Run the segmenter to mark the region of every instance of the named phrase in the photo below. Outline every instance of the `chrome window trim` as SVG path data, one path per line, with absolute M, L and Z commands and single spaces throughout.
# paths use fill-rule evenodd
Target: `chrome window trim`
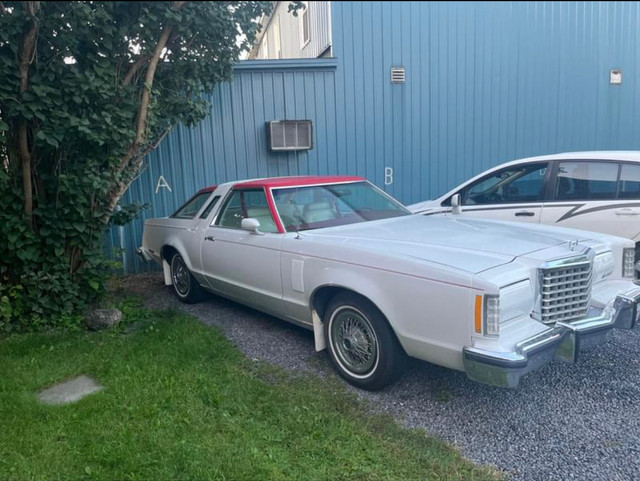
M 209 226 L 210 227 L 220 227 L 214 224 L 216 223 L 216 222 L 227 202 L 230 197 L 235 191 L 235 190 L 232 186 L 228 191 L 221 200 L 221 201 L 217 210 Z
M 212 212 L 214 212 L 219 204 L 218 204 L 221 198 L 221 196 L 219 195 L 215 195 L 212 199 L 205 203 L 205 208 L 202 212 L 198 217 L 198 218 L 202 220 L 206 220 Z M 206 209 L 210 207 L 208 206 L 211 206 L 211 211 L 205 216 L 204 216 Z
M 339 185 L 355 183 L 368 182 L 367 180 L 350 180 L 352 181 L 332 182 L 326 182 L 311 184 L 294 185 L 290 185 L 278 187 L 270 186 L 268 190 L 283 189 L 290 189 L 299 188 L 312 187 L 328 185 Z

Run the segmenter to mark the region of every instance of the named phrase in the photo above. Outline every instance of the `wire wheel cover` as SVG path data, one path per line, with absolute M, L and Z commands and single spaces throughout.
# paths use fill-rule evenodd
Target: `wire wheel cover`
M 331 327 L 331 340 L 336 354 L 347 369 L 357 374 L 364 374 L 370 371 L 376 363 L 378 355 L 378 343 L 374 329 L 364 315 L 355 310 L 349 308 L 345 308 L 335 314 Z
M 174 286 L 176 290 L 181 296 L 185 296 L 189 293 L 190 285 L 190 274 L 183 259 L 179 256 L 175 256 L 172 262 L 172 278 Z

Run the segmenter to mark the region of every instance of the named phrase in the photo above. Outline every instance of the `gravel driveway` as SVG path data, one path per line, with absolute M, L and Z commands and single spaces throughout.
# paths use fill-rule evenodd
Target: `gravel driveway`
M 381 392 L 372 393 L 356 390 L 361 397 L 369 399 L 377 409 L 391 414 L 411 427 L 419 427 L 458 446 L 465 456 L 479 463 L 495 465 L 511 474 L 514 480 L 579 481 L 640 480 L 640 332 L 613 331 L 605 344 L 585 353 L 577 365 L 554 363 L 524 378 L 518 389 L 508 390 L 481 385 L 468 380 L 465 374 L 413 360 L 402 380 Z M 215 296 L 200 304 L 184 305 L 175 299 L 170 287 L 165 287 L 160 272 L 126 277 L 124 281 L 125 288 L 144 297 L 149 307 L 178 309 L 196 316 L 206 324 L 218 327 L 249 357 L 268 361 L 294 371 L 310 371 L 323 376 L 334 375 L 326 352 L 316 353 L 311 332 Z

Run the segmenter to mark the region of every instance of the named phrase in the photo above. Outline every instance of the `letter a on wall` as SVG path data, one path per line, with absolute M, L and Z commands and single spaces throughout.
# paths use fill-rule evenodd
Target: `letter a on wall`
M 162 175 L 161 175 L 158 180 L 155 192 L 156 194 L 158 193 L 160 188 L 165 188 L 169 190 L 169 192 L 173 192 L 170 186 Z

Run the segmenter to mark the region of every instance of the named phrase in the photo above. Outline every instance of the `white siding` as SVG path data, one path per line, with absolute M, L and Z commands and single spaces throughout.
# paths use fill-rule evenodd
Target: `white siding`
M 332 56 L 330 49 L 332 44 L 331 23 L 331 1 L 307 1 L 309 28 L 309 41 L 306 45 L 302 43 L 301 26 L 302 16 L 300 11 L 297 17 L 288 11 L 289 2 L 282 1 L 277 3 L 273 13 L 270 18 L 259 45 L 250 53 L 250 58 L 266 58 L 270 59 L 285 58 L 315 58 L 321 56 Z

